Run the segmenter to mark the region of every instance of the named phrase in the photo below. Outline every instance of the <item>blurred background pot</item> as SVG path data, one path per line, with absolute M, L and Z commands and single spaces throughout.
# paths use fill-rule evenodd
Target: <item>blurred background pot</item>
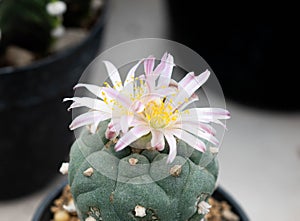
M 68 106 L 62 103 L 62 98 L 73 95 L 72 88 L 78 81 L 83 71 L 96 55 L 98 51 L 102 36 L 107 5 L 105 4 L 99 17 L 87 36 L 80 43 L 42 59 L 34 62 L 27 66 L 17 68 L 13 67 L 6 67 L 0 68 L 0 181 L 0 199 L 7 199 L 27 194 L 40 188 L 46 185 L 57 172 L 59 168 L 60 163 L 65 160 L 69 152 L 69 148 L 73 141 L 73 133 L 68 131 L 68 126 L 71 121 L 71 115 L 66 111 Z
M 189 1 L 169 0 L 168 4 L 171 16 L 172 34 L 173 39 L 190 47 L 202 56 L 213 68 L 219 80 L 224 91 L 225 96 L 240 103 L 255 107 L 272 109 L 277 110 L 300 110 L 300 103 L 296 101 L 298 93 L 298 77 L 296 73 L 296 46 L 298 42 L 296 31 L 296 23 L 295 14 L 289 9 L 288 11 L 280 7 L 280 10 L 265 8 L 261 5 L 257 4 L 246 5 L 236 5 L 232 7 L 226 4 L 202 5 L 197 1 Z
M 32 221 L 48 221 L 52 220 L 51 206 L 53 206 L 53 203 L 55 199 L 59 198 L 62 192 L 64 187 L 67 185 L 67 181 L 65 181 L 59 186 L 50 193 L 41 203 L 37 209 L 33 217 Z M 247 216 L 243 210 L 239 205 L 225 190 L 220 187 L 218 187 L 214 193 L 213 198 L 219 201 L 226 201 L 231 207 L 232 212 L 233 212 L 239 217 L 239 221 L 249 221 L 248 217 Z

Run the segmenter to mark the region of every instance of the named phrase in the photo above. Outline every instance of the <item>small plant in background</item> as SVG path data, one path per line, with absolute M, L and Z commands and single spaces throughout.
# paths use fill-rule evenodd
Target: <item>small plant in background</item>
M 69 165 L 63 164 L 61 170 L 65 175 L 68 171 L 69 183 L 78 215 L 82 221 L 90 221 L 107 220 L 114 221 L 125 220 L 200 221 L 209 211 L 210 207 L 208 199 L 214 191 L 218 173 L 218 164 L 215 156 L 218 149 L 218 141 L 215 136 L 216 131 L 210 124 L 215 123 L 225 126 L 220 120 L 230 119 L 230 115 L 227 110 L 219 108 L 204 108 L 192 107 L 199 99 L 195 92 L 206 82 L 210 75 L 208 70 L 197 76 L 192 71 L 178 82 L 172 79 L 174 60 L 172 55 L 166 53 L 162 58 L 160 64 L 155 68 L 155 58 L 151 56 L 140 61 L 131 68 L 123 83 L 116 67 L 108 61 L 104 62 L 110 78 L 111 84 L 105 82 L 103 87 L 89 84 L 77 84 L 74 89 L 84 87 L 98 98 L 82 97 L 65 98 L 65 101 L 74 101 L 69 108 L 88 107 L 90 111 L 77 116 L 70 125 L 71 130 L 84 126 L 88 126 L 72 146 Z M 137 75 L 137 68 L 144 63 L 144 73 Z
M 51 53 L 55 52 L 57 47 L 55 45 L 59 38 L 63 37 L 65 32 L 65 27 L 76 27 L 85 29 L 86 31 L 88 23 L 96 16 L 91 9 L 92 1 L 86 0 L 67 0 L 63 1 L 57 0 L 2 0 L 0 3 L 0 28 L 1 32 L 0 49 L 0 53 L 1 61 L 0 66 L 5 66 L 9 65 L 16 66 L 21 66 L 29 64 L 33 61 L 46 56 Z M 18 57 L 20 53 L 23 61 L 18 62 Z

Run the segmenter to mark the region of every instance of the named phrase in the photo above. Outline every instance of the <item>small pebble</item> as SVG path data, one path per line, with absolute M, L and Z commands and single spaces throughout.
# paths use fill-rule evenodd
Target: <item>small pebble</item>
M 217 154 L 219 152 L 219 148 L 215 147 L 211 147 L 209 148 L 211 153 L 213 154 Z
M 62 163 L 62 164 L 59 170 L 61 174 L 62 173 L 64 175 L 68 174 L 69 163 L 66 162 Z
M 138 217 L 142 217 L 146 216 L 146 209 L 143 207 L 139 205 L 137 205 L 134 210 L 135 210 L 135 216 Z
M 229 210 L 225 210 L 222 212 L 222 216 L 227 220 L 234 221 L 239 221 L 239 217 L 231 211 Z
M 93 175 L 94 171 L 95 170 L 91 167 L 87 169 L 83 172 L 84 176 L 89 177 Z
M 69 221 L 70 217 L 69 213 L 65 211 L 60 210 L 58 211 L 54 214 L 54 221 Z
M 130 158 L 129 160 L 129 164 L 132 165 L 136 165 L 138 163 L 138 159 L 134 158 Z
M 76 208 L 74 202 L 74 200 L 70 200 L 67 205 L 63 205 L 63 210 L 64 208 L 67 212 L 71 213 L 76 212 Z
M 178 177 L 180 174 L 182 170 L 182 165 L 174 165 L 170 170 L 170 174 L 175 177 Z
M 84 220 L 87 221 L 96 221 L 96 219 L 94 217 L 90 216 Z

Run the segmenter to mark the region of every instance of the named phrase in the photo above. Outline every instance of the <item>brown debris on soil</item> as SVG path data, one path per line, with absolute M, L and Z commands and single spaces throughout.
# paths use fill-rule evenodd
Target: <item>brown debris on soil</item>
M 51 212 L 53 213 L 53 217 L 52 221 L 80 221 L 80 220 L 77 216 L 76 212 L 71 212 L 67 211 L 64 207 L 64 205 L 66 206 L 73 202 L 73 198 L 71 193 L 70 191 L 70 187 L 68 184 L 64 189 L 62 194 L 59 198 L 55 200 L 53 204 L 54 204 L 51 208 Z
M 54 205 L 51 207 L 51 211 L 53 214 L 53 219 L 50 221 L 80 221 L 77 216 L 76 212 L 70 212 L 65 209 L 64 206 L 68 205 L 73 202 L 73 198 L 70 191 L 70 187 L 68 184 L 64 189 L 62 194 L 59 198 L 54 201 Z M 231 211 L 231 207 L 230 206 L 227 202 L 223 201 L 218 201 L 212 198 L 209 199 L 209 204 L 212 206 L 209 213 L 205 217 L 207 221 L 238 221 L 240 220 L 238 216 L 234 213 Z
M 209 204 L 212 206 L 209 213 L 206 216 L 207 221 L 238 221 L 240 220 L 238 216 L 234 213 L 231 211 L 231 207 L 227 202 L 223 201 L 218 201 L 212 198 L 209 199 Z

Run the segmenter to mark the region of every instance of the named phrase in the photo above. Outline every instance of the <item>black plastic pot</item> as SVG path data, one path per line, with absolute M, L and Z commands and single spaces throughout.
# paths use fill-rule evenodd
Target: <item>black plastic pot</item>
M 297 101 L 299 93 L 298 86 L 298 62 L 295 55 L 298 51 L 299 39 L 299 35 L 297 31 L 296 13 L 294 13 L 291 6 L 287 11 L 284 7 L 284 4 L 280 5 L 280 9 L 274 9 L 270 10 L 269 5 L 265 7 L 258 3 L 253 3 L 237 5 L 233 7 L 229 4 L 214 3 L 206 5 L 201 2 L 189 0 L 185 1 L 175 0 L 169 0 L 168 3 L 172 25 L 171 38 L 190 47 L 203 57 L 213 69 L 219 80 L 226 96 L 238 102 L 255 107 L 277 110 L 300 110 L 300 102 Z
M 67 185 L 67 181 L 66 181 L 56 188 L 42 201 L 40 205 L 37 209 L 33 217 L 32 221 L 49 221 L 52 219 L 52 215 L 50 209 L 53 204 L 53 201 L 61 195 L 63 188 Z M 231 207 L 233 212 L 240 217 L 240 221 L 249 221 L 249 220 L 247 216 L 243 210 L 236 202 L 225 190 L 220 187 L 218 187 L 214 193 L 213 196 L 216 200 L 222 201 L 226 201 Z
M 104 26 L 105 15 L 107 10 L 105 5 L 99 18 L 87 37 L 77 45 L 38 61 L 28 66 L 20 68 L 8 67 L 0 68 L 0 185 L 0 199 L 2 200 L 27 194 L 44 186 L 56 174 L 60 164 L 68 155 L 70 146 L 73 141 L 73 133 L 69 131 L 68 126 L 72 119 L 70 114 L 66 110 L 67 106 L 61 102 L 63 98 L 73 95 L 72 87 L 76 84 L 87 65 L 91 62 L 98 52 Z

